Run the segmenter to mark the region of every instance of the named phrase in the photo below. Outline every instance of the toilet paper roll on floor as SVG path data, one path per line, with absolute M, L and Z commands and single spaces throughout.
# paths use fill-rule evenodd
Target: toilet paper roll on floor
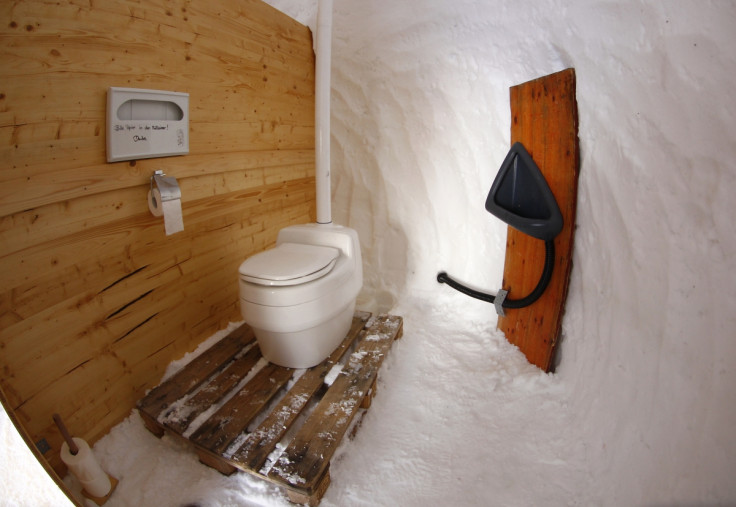
M 61 448 L 61 458 L 75 477 L 79 480 L 85 490 L 92 496 L 100 498 L 104 497 L 109 493 L 112 486 L 110 479 L 106 472 L 100 467 L 87 443 L 81 438 L 73 437 L 73 441 L 77 444 L 79 451 L 76 455 L 71 454 L 68 443 L 64 442 Z
M 183 230 L 183 223 L 181 203 L 181 199 L 162 200 L 159 189 L 154 188 L 148 192 L 148 203 L 149 209 L 153 215 L 159 217 L 163 215 L 166 235 L 170 235 Z

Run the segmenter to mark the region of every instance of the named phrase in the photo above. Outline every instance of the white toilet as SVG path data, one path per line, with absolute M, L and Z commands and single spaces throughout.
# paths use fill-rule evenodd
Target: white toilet
M 358 234 L 352 229 L 334 224 L 306 224 L 287 227 L 279 232 L 275 247 L 246 259 L 239 268 L 240 305 L 243 318 L 253 328 L 264 358 L 273 363 L 292 368 L 307 368 L 319 364 L 342 342 L 351 325 L 357 296 L 362 286 L 362 264 Z

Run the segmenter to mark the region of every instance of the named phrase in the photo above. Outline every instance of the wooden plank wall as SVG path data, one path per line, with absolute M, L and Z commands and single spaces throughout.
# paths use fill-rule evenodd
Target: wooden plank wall
M 106 0 L 102 2 L 23 0 L 0 4 L 0 385 L 4 403 L 35 442 L 46 441 L 51 449 L 44 455 L 58 472 L 64 472 L 58 456 L 62 437 L 52 424 L 52 413 L 60 413 L 72 433 L 93 443 L 127 415 L 147 389 L 159 382 L 167 364 L 231 321 L 239 320 L 237 268 L 242 259 L 273 244 L 281 226 L 314 221 L 314 58 L 309 30 L 258 0 Z M 190 155 L 106 164 L 104 124 L 107 88 L 112 86 L 170 90 L 190 93 Z M 162 220 L 150 215 L 146 200 L 151 173 L 158 168 L 178 179 L 182 192 L 184 232 L 166 237 Z

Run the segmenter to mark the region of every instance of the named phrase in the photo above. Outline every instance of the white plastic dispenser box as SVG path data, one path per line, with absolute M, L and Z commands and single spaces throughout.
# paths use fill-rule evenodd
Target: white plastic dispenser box
M 127 160 L 182 155 L 189 153 L 189 93 L 127 88 L 112 87 L 108 89 L 107 106 L 107 162 L 114 162 Z

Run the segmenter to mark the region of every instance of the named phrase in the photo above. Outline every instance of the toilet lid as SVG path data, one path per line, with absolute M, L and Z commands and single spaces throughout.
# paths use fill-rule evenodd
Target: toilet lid
M 294 285 L 304 283 L 321 277 L 328 273 L 334 266 L 339 255 L 339 250 L 331 247 L 292 243 L 281 243 L 274 248 L 255 255 L 245 260 L 239 268 L 241 278 L 246 281 L 262 285 Z

